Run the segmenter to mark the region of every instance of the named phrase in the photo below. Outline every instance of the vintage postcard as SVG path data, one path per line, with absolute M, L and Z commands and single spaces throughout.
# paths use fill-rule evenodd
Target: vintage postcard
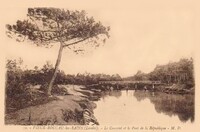
M 194 1 L 180 0 L 168 1 L 150 0 L 135 1 L 137 0 L 113 1 L 99 0 L 95 1 L 91 0 L 61 0 L 55 1 L 47 0 L 41 1 L 37 0 L 31 1 L 15 1 L 7 0 L 1 7 L 1 86 L 2 90 L 1 97 L 1 131 L 50 131 L 71 132 L 75 131 L 108 132 L 161 132 L 186 132 L 190 131 L 195 132 L 200 131 L 199 100 L 199 71 L 198 67 L 199 61 L 198 49 L 200 13 L 198 7 L 198 2 Z

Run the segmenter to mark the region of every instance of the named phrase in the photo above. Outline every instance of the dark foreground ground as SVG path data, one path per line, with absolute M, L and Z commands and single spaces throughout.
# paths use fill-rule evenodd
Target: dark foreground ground
M 66 95 L 54 95 L 52 100 L 46 103 L 42 104 L 42 102 L 38 105 L 26 107 L 27 108 L 20 109 L 14 112 L 7 113 L 5 116 L 5 124 L 8 125 L 84 125 L 86 122 L 84 118 L 84 110 L 88 110 L 92 114 L 93 109 L 97 106 L 91 101 L 89 101 L 89 98 L 93 93 L 94 92 L 84 89 L 84 86 L 70 85 L 61 85 L 58 87 L 64 88 L 66 89 L 68 94 Z

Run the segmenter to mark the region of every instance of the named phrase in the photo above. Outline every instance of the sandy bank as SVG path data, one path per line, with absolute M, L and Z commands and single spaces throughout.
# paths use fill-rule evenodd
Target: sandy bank
M 82 124 L 82 122 L 81 115 L 77 116 L 77 114 L 81 114 L 82 110 L 86 108 L 90 110 L 91 112 L 95 108 L 95 104 L 91 101 L 88 100 L 88 94 L 93 94 L 92 93 L 92 92 L 88 90 L 84 90 L 84 86 L 70 85 L 61 85 L 58 87 L 62 87 L 66 88 L 69 95 L 59 96 L 61 95 L 54 95 L 55 98 L 56 96 L 56 100 L 49 102 L 48 103 L 34 106 L 32 106 L 22 109 L 16 111 L 5 115 L 5 124 L 10 125 L 44 125 L 48 124 L 51 125 L 55 124 L 60 125 L 75 125 Z

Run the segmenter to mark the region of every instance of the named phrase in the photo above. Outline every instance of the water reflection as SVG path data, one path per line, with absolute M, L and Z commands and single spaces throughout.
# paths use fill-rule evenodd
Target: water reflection
M 112 96 L 118 98 L 122 95 L 122 92 L 119 90 L 114 90 L 112 91 L 105 91 L 101 93 L 101 97 L 104 98 L 108 96 Z
M 180 122 L 190 123 L 187 121 L 194 122 L 194 95 L 174 95 L 156 92 L 140 91 L 129 90 L 127 91 L 109 91 L 102 93 L 102 98 L 96 102 L 97 107 L 94 111 L 94 115 L 98 120 L 101 125 L 118 125 L 139 124 L 143 123 L 150 124 L 148 123 L 157 124 L 161 124 L 167 122 L 173 124 Z
M 150 99 L 151 103 L 153 103 L 155 107 L 155 110 L 159 113 L 163 112 L 164 113 L 169 116 L 178 115 L 179 119 L 184 122 L 190 120 L 193 122 L 194 120 L 194 96 L 192 95 L 185 95 L 173 94 L 169 94 L 157 92 L 148 92 L 140 91 L 136 91 L 135 90 L 134 95 L 138 101 L 144 100 L 146 98 Z

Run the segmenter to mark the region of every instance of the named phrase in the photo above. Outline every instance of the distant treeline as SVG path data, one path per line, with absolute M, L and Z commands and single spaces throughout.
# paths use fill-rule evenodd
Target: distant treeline
M 73 84 L 82 85 L 95 84 L 99 82 L 100 81 L 116 81 L 127 80 L 142 81 L 146 80 L 155 81 L 160 81 L 163 83 L 171 84 L 174 83 L 178 83 L 194 85 L 194 75 L 193 60 L 192 58 L 188 59 L 184 58 L 185 59 L 181 59 L 177 62 L 171 62 L 165 65 L 157 65 L 153 71 L 149 73 L 143 73 L 142 71 L 138 71 L 134 76 L 126 77 L 128 78 L 123 78 L 118 74 L 111 75 L 103 74 L 93 74 L 87 73 L 81 74 L 79 73 L 75 75 L 71 74 L 65 74 L 65 72 L 61 70 L 59 70 L 54 84 Z M 26 69 L 22 68 L 23 59 L 18 59 L 20 60 L 7 60 L 6 69 L 7 67 L 7 86 L 17 84 L 23 83 L 24 84 L 31 84 L 35 85 L 40 84 L 42 85 L 48 83 L 52 76 L 54 70 L 53 65 L 48 62 L 41 68 L 40 69 L 36 66 L 32 69 Z
M 32 84 L 35 85 L 40 84 L 42 85 L 49 82 L 52 76 L 54 70 L 53 65 L 48 62 L 41 68 L 40 69 L 36 66 L 35 65 L 34 69 L 25 69 L 21 68 L 21 66 L 23 62 L 24 61 L 20 59 L 18 60 L 7 60 L 7 66 L 6 64 L 7 70 L 7 85 L 11 85 L 14 83 Z M 63 72 L 65 71 L 59 70 L 54 84 L 70 84 L 85 85 L 98 83 L 100 81 L 112 81 L 110 80 L 118 81 L 123 79 L 117 74 L 112 75 L 102 74 L 93 74 L 87 73 L 81 74 L 79 73 L 75 75 L 71 74 L 66 74 Z
M 149 73 L 143 73 L 142 71 L 138 71 L 135 75 L 130 77 L 124 78 L 124 80 L 136 80 L 140 81 L 143 80 L 160 81 L 163 83 L 170 84 L 178 84 L 176 83 L 182 84 L 186 84 L 191 86 L 192 88 L 194 85 L 194 73 L 193 60 L 192 58 L 188 59 L 186 58 L 182 58 L 184 59 L 181 59 L 177 62 L 171 62 L 165 65 L 157 65 L 153 71 Z

